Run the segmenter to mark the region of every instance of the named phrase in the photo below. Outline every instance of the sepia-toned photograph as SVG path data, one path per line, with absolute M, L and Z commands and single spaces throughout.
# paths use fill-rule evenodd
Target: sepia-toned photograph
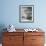
M 19 14 L 20 18 L 19 16 L 20 20 L 19 18 L 20 22 L 33 22 L 34 20 L 34 5 L 20 5 L 19 10 Z

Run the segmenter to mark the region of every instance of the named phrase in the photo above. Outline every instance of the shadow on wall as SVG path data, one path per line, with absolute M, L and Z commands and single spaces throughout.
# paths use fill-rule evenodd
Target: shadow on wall
M 2 38 L 3 34 L 1 34 L 7 30 L 5 30 L 3 29 L 7 27 L 3 24 L 0 24 L 0 43 L 2 43 Z

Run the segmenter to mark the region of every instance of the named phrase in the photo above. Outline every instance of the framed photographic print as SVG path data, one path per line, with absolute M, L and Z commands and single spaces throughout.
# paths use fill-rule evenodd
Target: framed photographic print
M 19 21 L 22 22 L 34 22 L 34 5 L 20 5 L 19 8 Z

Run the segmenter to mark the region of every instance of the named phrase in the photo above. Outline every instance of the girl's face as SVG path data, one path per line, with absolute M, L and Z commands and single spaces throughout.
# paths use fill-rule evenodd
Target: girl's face
M 26 15 L 31 15 L 32 14 L 32 10 L 27 8 L 26 9 L 25 7 L 24 12 Z

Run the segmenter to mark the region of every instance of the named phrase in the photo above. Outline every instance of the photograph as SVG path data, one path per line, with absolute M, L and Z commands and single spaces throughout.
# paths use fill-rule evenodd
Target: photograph
M 0 46 L 46 46 L 46 0 L 0 0 Z
M 19 19 L 20 17 L 19 21 L 22 22 L 33 22 L 34 20 L 34 5 L 20 5 L 19 8 L 19 17 L 20 15 Z

